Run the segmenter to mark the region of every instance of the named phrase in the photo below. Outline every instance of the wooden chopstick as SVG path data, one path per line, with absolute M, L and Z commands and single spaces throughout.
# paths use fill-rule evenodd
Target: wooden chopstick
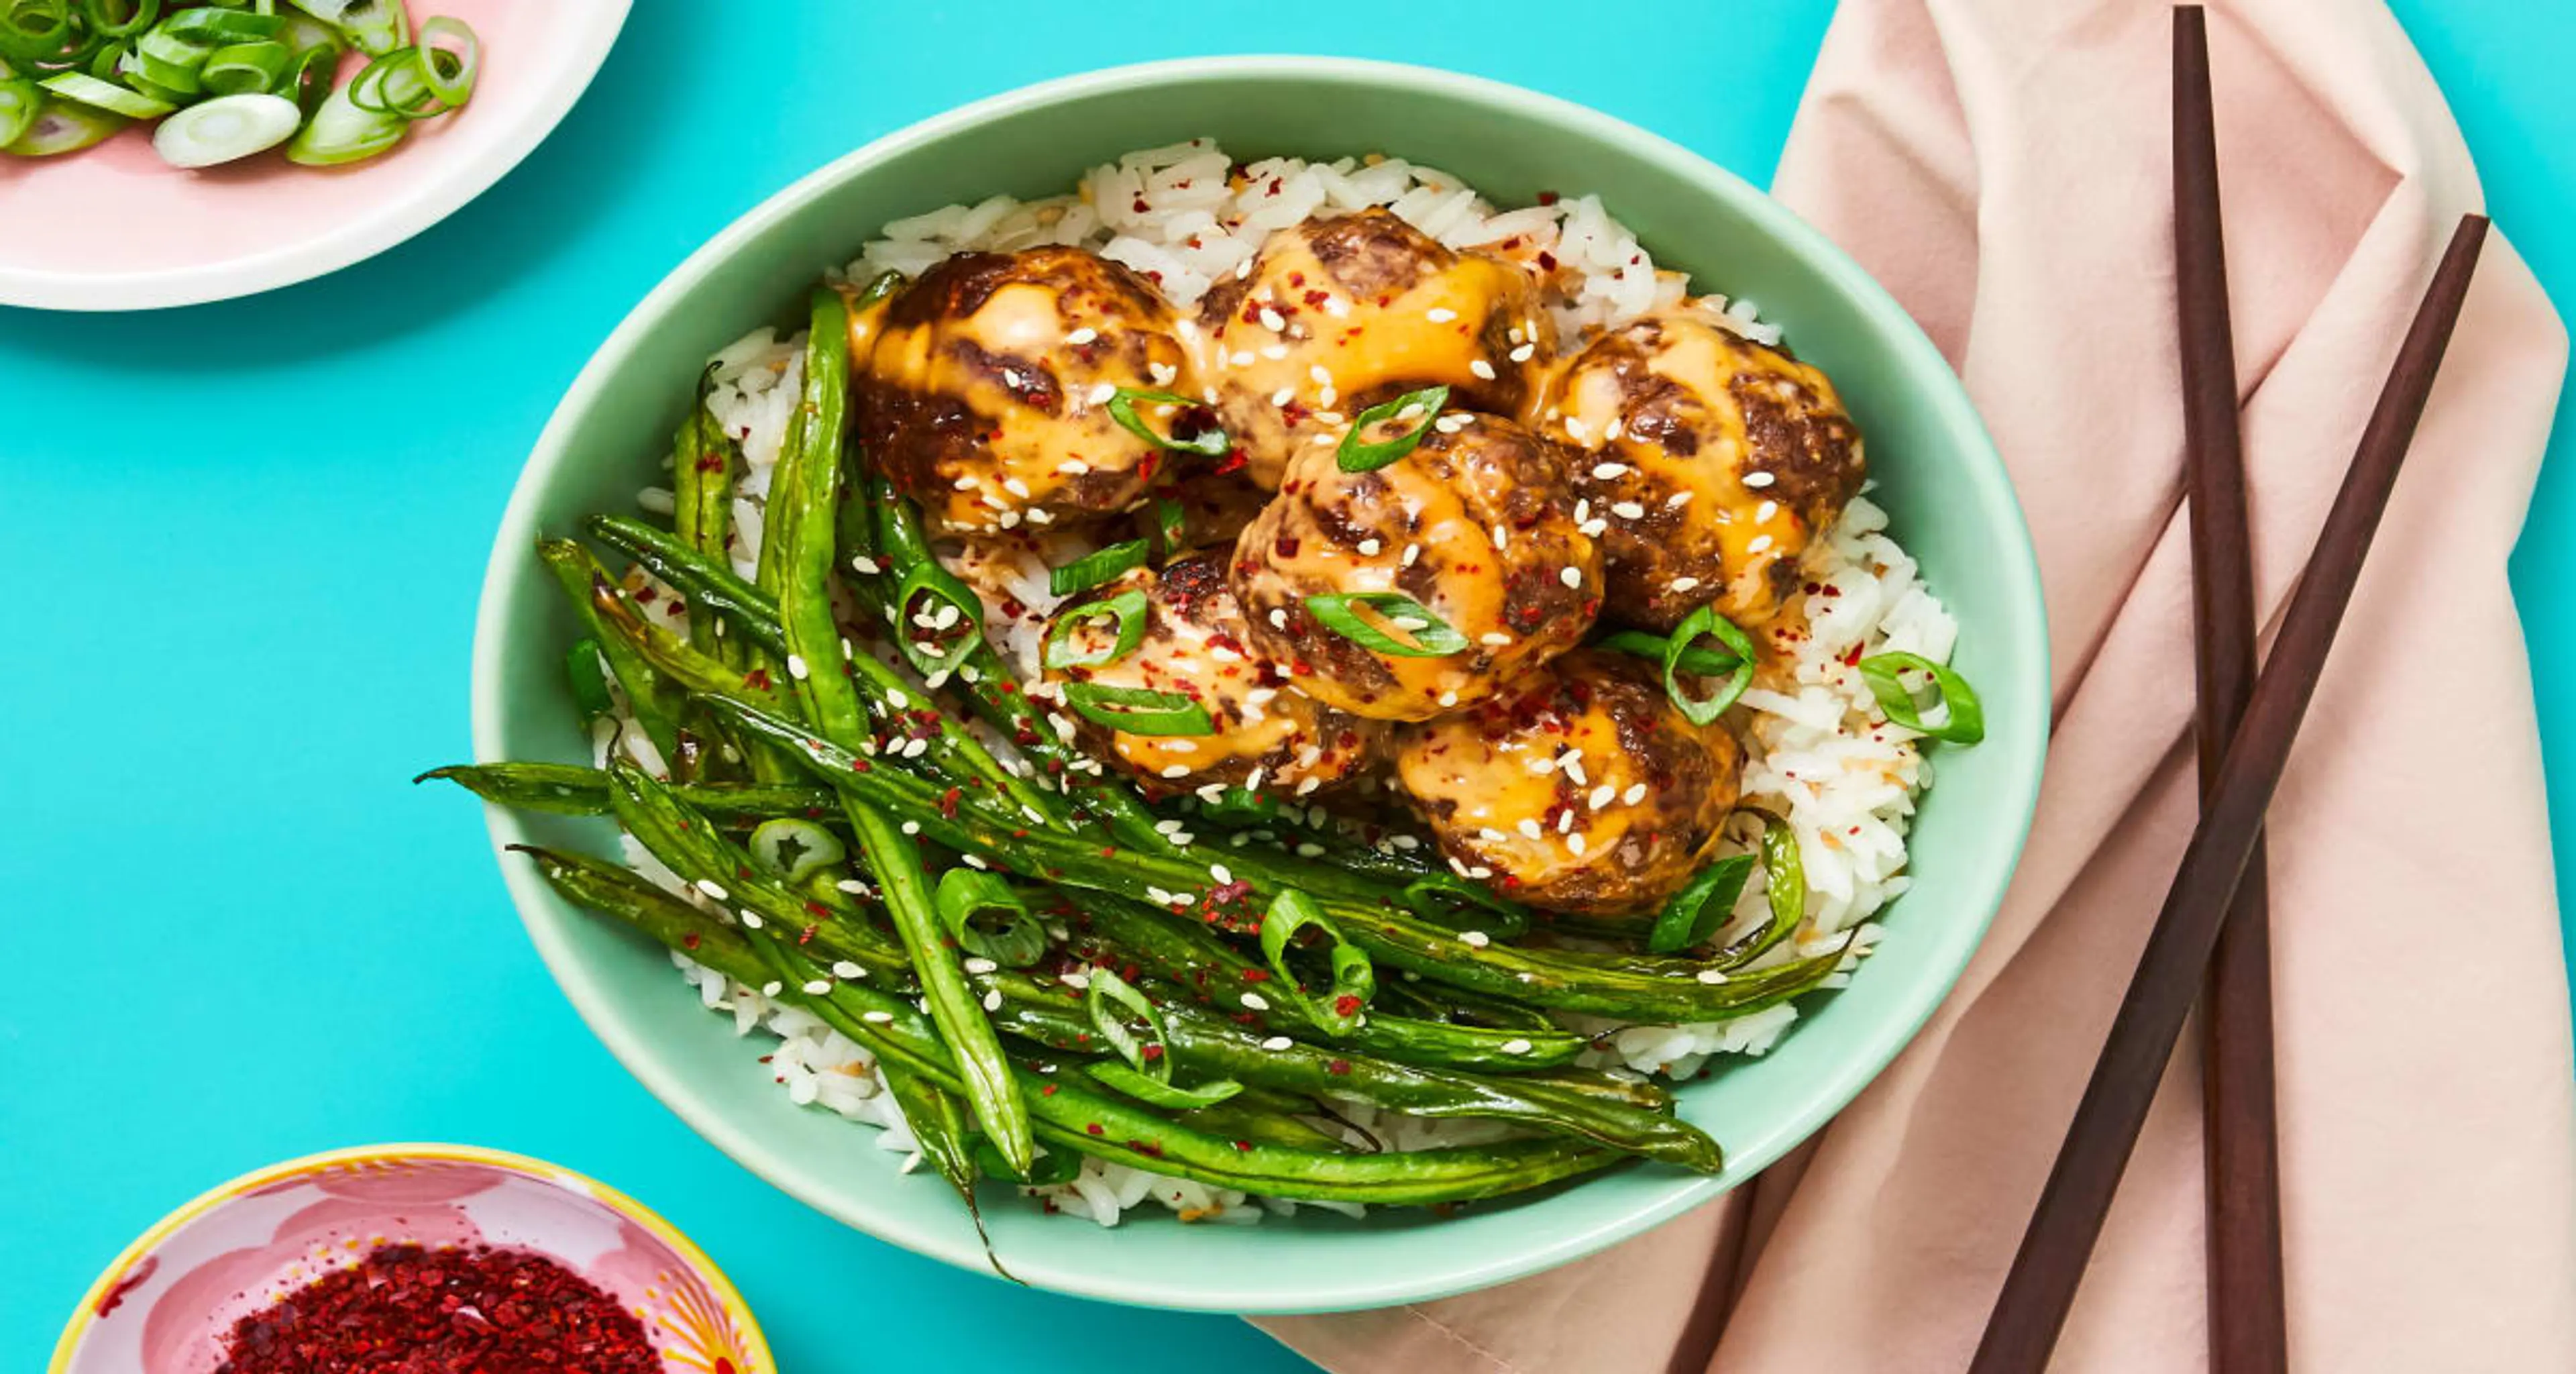
M 2224 248 L 2205 12 L 2196 4 L 2176 7 L 2173 28 L 2173 149 L 2176 280 L 2194 594 L 2198 766 L 2205 803 L 2252 689 L 2256 660 L 2255 605 Z M 2287 1358 L 2280 1228 L 2266 861 L 2259 837 L 2220 933 L 2202 1000 L 2211 1374 L 2284 1374 Z
M 2227 753 L 1978 1347 L 1969 1374 L 2035 1374 L 2044 1369 L 2123 1171 L 2199 985 L 2362 567 L 2465 298 L 2488 224 L 2483 216 L 2463 217 L 2404 340 Z

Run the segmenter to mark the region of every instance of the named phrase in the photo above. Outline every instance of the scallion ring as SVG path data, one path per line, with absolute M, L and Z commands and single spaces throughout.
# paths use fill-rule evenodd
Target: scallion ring
M 101 80 L 81 71 L 63 71 L 43 78 L 38 84 L 56 96 L 116 115 L 138 119 L 151 119 L 169 115 L 176 108 L 173 104 L 138 93 L 124 86 Z
M 43 92 L 34 82 L 23 80 L 0 80 L 0 148 L 13 143 L 33 125 L 45 99 Z
M 381 56 L 407 44 L 409 27 L 406 9 L 401 0 L 288 0 L 297 8 L 334 28 L 345 40 L 362 52 L 376 56 Z
M 996 874 L 964 867 L 947 870 L 938 883 L 935 896 L 936 910 L 950 937 L 967 953 L 990 959 L 1008 968 L 1026 968 L 1044 956 L 1048 938 L 1042 924 L 1015 890 Z
M 1718 615 L 1713 607 L 1704 605 L 1686 617 L 1667 640 L 1662 653 L 1664 683 L 1673 705 L 1694 725 L 1709 725 L 1737 700 L 1750 685 L 1758 653 L 1749 636 L 1730 621 Z M 1704 636 L 1713 637 L 1735 656 L 1734 668 L 1713 697 L 1697 698 L 1684 691 L 1677 678 L 1696 641 Z
M 408 121 L 401 115 L 361 110 L 350 101 L 348 87 L 329 92 L 286 147 L 286 158 L 301 165 L 342 165 L 377 156 L 400 142 L 408 130 Z
M 1335 452 L 1340 470 L 1354 473 L 1372 471 L 1394 463 L 1414 451 L 1428 434 L 1450 395 L 1447 385 L 1439 385 L 1410 392 L 1364 410 L 1352 421 Z M 1405 417 L 1414 408 L 1423 412 L 1418 422 L 1393 439 L 1363 443 L 1359 437 L 1373 425 Z
M 272 93 L 294 60 L 294 54 L 283 44 L 271 40 L 220 47 L 209 56 L 200 72 L 200 81 L 205 90 L 220 95 Z
M 1189 697 L 1178 693 L 1089 682 L 1074 682 L 1063 685 L 1067 705 L 1086 718 L 1126 734 L 1151 737 L 1208 735 L 1214 731 L 1214 721 L 1204 705 Z
M 1161 498 L 1154 502 L 1155 535 L 1158 542 L 1158 555 L 1166 561 L 1182 553 L 1187 524 L 1186 510 L 1182 502 L 1175 499 Z
M 451 109 L 465 105 L 473 92 L 480 65 L 480 39 L 468 24 L 448 16 L 436 16 L 421 23 L 416 33 L 422 79 L 443 105 Z M 450 40 L 454 47 L 435 46 L 438 39 Z
M 1091 1066 L 1089 1073 L 1105 1084 L 1153 1105 L 1186 1108 L 1210 1106 L 1239 1094 L 1242 1085 L 1230 1079 L 1212 1080 L 1193 1089 L 1180 1088 L 1171 1082 L 1173 1069 L 1168 1030 L 1156 1007 L 1144 994 L 1105 966 L 1088 969 L 1085 1007 L 1094 1028 L 1124 1062 Z M 1141 1019 L 1149 1036 L 1140 1040 L 1128 1022 Z
M 280 76 L 272 92 L 295 101 L 309 117 L 333 94 L 333 85 L 342 50 L 334 43 L 297 48 L 288 67 Z
M 1050 592 L 1059 597 L 1070 596 L 1107 582 L 1132 569 L 1143 566 L 1147 562 L 1148 548 L 1146 539 L 1134 539 L 1105 546 L 1064 565 L 1050 569 Z
M 1309 596 L 1304 603 L 1306 611 L 1326 627 L 1372 652 L 1393 657 L 1431 658 L 1451 656 L 1469 648 L 1468 639 L 1415 599 L 1398 592 L 1325 593 Z M 1384 629 L 1361 616 L 1353 607 L 1364 607 L 1387 622 Z M 1401 631 L 1410 639 L 1397 639 L 1388 629 Z
M 1105 405 L 1112 420 L 1129 432 L 1159 448 L 1217 457 L 1229 451 L 1232 443 L 1221 428 L 1202 429 L 1185 439 L 1157 433 L 1136 414 L 1135 406 L 1139 402 L 1171 405 L 1193 410 L 1205 410 L 1204 403 L 1169 392 L 1119 387 Z
M 1529 929 L 1529 912 L 1500 898 L 1483 885 L 1445 872 L 1424 876 L 1405 884 L 1399 904 L 1417 915 L 1453 930 L 1475 929 L 1506 939 L 1516 938 Z
M 396 116 L 410 121 L 445 113 L 447 106 L 439 102 L 426 76 L 426 63 L 417 47 L 405 46 L 373 59 L 342 91 L 354 108 L 373 114 Z
M 84 9 L 88 24 L 92 32 L 114 38 L 130 37 L 152 27 L 160 13 L 162 0 L 85 0 Z
M 791 884 L 799 884 L 815 874 L 839 863 L 847 857 L 846 845 L 828 829 L 808 819 L 784 817 L 765 821 L 751 832 L 749 848 L 754 857 Z
M 1295 999 L 1318 1029 L 1335 1036 L 1346 1035 L 1359 1024 L 1376 989 L 1373 965 L 1367 953 L 1343 937 L 1339 928 L 1306 893 L 1291 887 L 1278 892 L 1261 921 L 1260 938 L 1264 955 L 1284 994 Z M 1320 1000 L 1306 992 L 1286 958 L 1294 937 L 1310 927 L 1319 930 L 1329 941 L 1330 986 L 1327 995 Z
M 1060 612 L 1049 626 L 1042 642 L 1042 663 L 1051 669 L 1095 667 L 1121 660 L 1136 649 L 1145 635 L 1149 619 L 1147 594 L 1141 589 L 1131 588 L 1104 599 L 1083 603 Z M 1117 629 L 1111 646 L 1087 656 L 1076 653 L 1070 635 L 1084 622 L 1104 617 L 1112 618 Z
M 1966 680 L 1947 666 L 1911 652 L 1888 652 L 1862 659 L 1857 666 L 1864 681 L 1891 722 L 1941 741 L 1972 746 L 1982 740 L 1984 732 L 1981 702 Z M 1912 690 L 1899 675 L 1910 670 L 1930 674 L 1937 704 L 1946 708 L 1945 720 L 1938 726 L 1926 724 Z
M 1682 671 L 1702 676 L 1716 676 L 1734 671 L 1742 661 L 1729 647 L 1694 643 L 1686 646 L 1678 665 Z M 1624 653 L 1658 662 L 1662 660 L 1669 645 L 1669 637 L 1633 630 L 1625 630 L 1606 635 L 1594 641 L 1594 647 Z
M 1752 853 L 1724 856 L 1702 868 L 1665 906 L 1648 935 L 1647 949 L 1654 954 L 1674 954 L 1705 943 L 1723 927 L 1757 862 Z
M 163 160 L 175 168 L 194 169 L 234 161 L 278 145 L 293 136 L 303 114 L 293 102 L 277 95 L 254 91 L 221 96 L 181 109 L 160 122 L 154 131 L 153 145 Z
M 981 603 L 970 588 L 934 560 L 926 558 L 910 567 L 898 587 L 894 602 L 898 622 L 894 627 L 897 645 L 908 662 L 925 676 L 954 670 L 981 638 Z
M 276 16 L 214 6 L 201 6 L 174 12 L 155 30 L 175 40 L 211 48 L 275 39 L 283 25 Z

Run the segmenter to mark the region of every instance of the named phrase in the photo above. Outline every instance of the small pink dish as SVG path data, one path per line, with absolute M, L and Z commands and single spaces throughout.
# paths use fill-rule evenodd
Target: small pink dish
M 129 129 L 86 151 L 47 158 L 0 157 L 0 305 L 81 311 L 152 309 L 207 302 L 260 292 L 328 273 L 390 248 L 448 216 L 494 184 L 542 141 L 586 90 L 622 28 L 632 0 L 424 0 L 412 6 L 416 18 L 445 13 L 468 22 L 482 39 L 483 62 L 472 100 L 462 110 L 417 124 L 401 145 L 379 157 L 341 168 L 304 168 L 272 154 L 201 172 L 179 171 L 160 160 L 146 129 Z
M 380 1243 L 409 1241 L 432 1247 L 477 1244 L 528 1250 L 546 1256 L 608 1293 L 636 1315 L 660 1353 L 665 1374 L 775 1374 L 770 1350 L 739 1293 L 702 1251 L 658 1215 L 601 1182 L 535 1159 L 465 1145 L 397 1144 L 351 1148 L 284 1162 L 237 1178 L 187 1203 L 147 1231 L 110 1265 L 84 1297 L 55 1349 L 48 1374 L 209 1374 L 223 1363 L 224 1339 L 236 1320 L 343 1266 L 356 1264 Z

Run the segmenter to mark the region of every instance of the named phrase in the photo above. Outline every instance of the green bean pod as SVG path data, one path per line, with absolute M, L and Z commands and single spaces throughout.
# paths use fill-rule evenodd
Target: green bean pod
M 564 540 L 539 540 L 537 551 L 601 650 L 624 694 L 634 720 L 666 761 L 677 755 L 678 743 L 673 704 L 667 699 L 664 684 L 626 639 L 605 625 L 598 606 L 603 593 L 622 596 L 595 561 L 580 546 Z
M 503 763 L 438 767 L 416 776 L 414 783 L 435 780 L 453 782 L 485 800 L 517 810 L 580 816 L 605 815 L 613 811 L 609 774 L 586 766 L 537 763 Z M 690 806 L 729 824 L 778 818 L 815 818 L 838 813 L 835 795 L 827 788 L 790 784 L 705 783 L 673 785 L 674 795 Z

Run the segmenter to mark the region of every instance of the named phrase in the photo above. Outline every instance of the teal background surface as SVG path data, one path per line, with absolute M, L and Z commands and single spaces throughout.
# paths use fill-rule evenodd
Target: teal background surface
M 0 1013 L 0 1364 L 32 1367 L 99 1266 L 168 1207 L 242 1170 L 305 1151 L 387 1139 L 449 1139 L 529 1152 L 596 1175 L 663 1211 L 733 1273 L 790 1371 L 889 1367 L 1260 1374 L 1303 1364 L 1239 1322 L 1114 1308 L 1019 1290 L 900 1252 L 809 1213 L 701 1143 L 621 1072 L 556 995 L 502 896 L 475 805 L 404 779 L 466 753 L 466 673 L 475 589 L 508 486 L 559 393 L 626 308 L 703 239 L 789 180 L 875 135 L 982 95 L 1077 70 L 1158 57 L 1274 49 L 1412 60 L 1500 78 L 1583 102 L 1665 134 L 1758 181 L 1767 181 L 1830 7 L 1646 0 L 1620 12 L 1639 45 L 1593 51 L 1534 2 L 1377 4 L 1099 1 L 1082 7 L 784 0 L 724 7 L 642 0 L 595 87 L 550 141 L 488 195 L 412 243 L 333 277 L 250 300 L 151 315 L 83 317 L 0 310 L 0 493 L 13 515 L 0 559 L 10 604 L 0 709 L 0 930 L 22 958 Z M 2576 12 L 2506 0 L 2404 0 L 2396 6 L 2449 94 L 2483 168 L 2494 215 L 2561 302 L 2576 300 L 2576 186 L 2551 162 L 2576 136 L 2562 69 L 2576 50 Z M 2576 655 L 2551 631 L 2576 612 L 2576 460 L 2556 454 L 2513 562 L 2553 761 L 2576 750 Z M 2551 776 L 2561 850 L 2576 853 L 2576 781 Z

